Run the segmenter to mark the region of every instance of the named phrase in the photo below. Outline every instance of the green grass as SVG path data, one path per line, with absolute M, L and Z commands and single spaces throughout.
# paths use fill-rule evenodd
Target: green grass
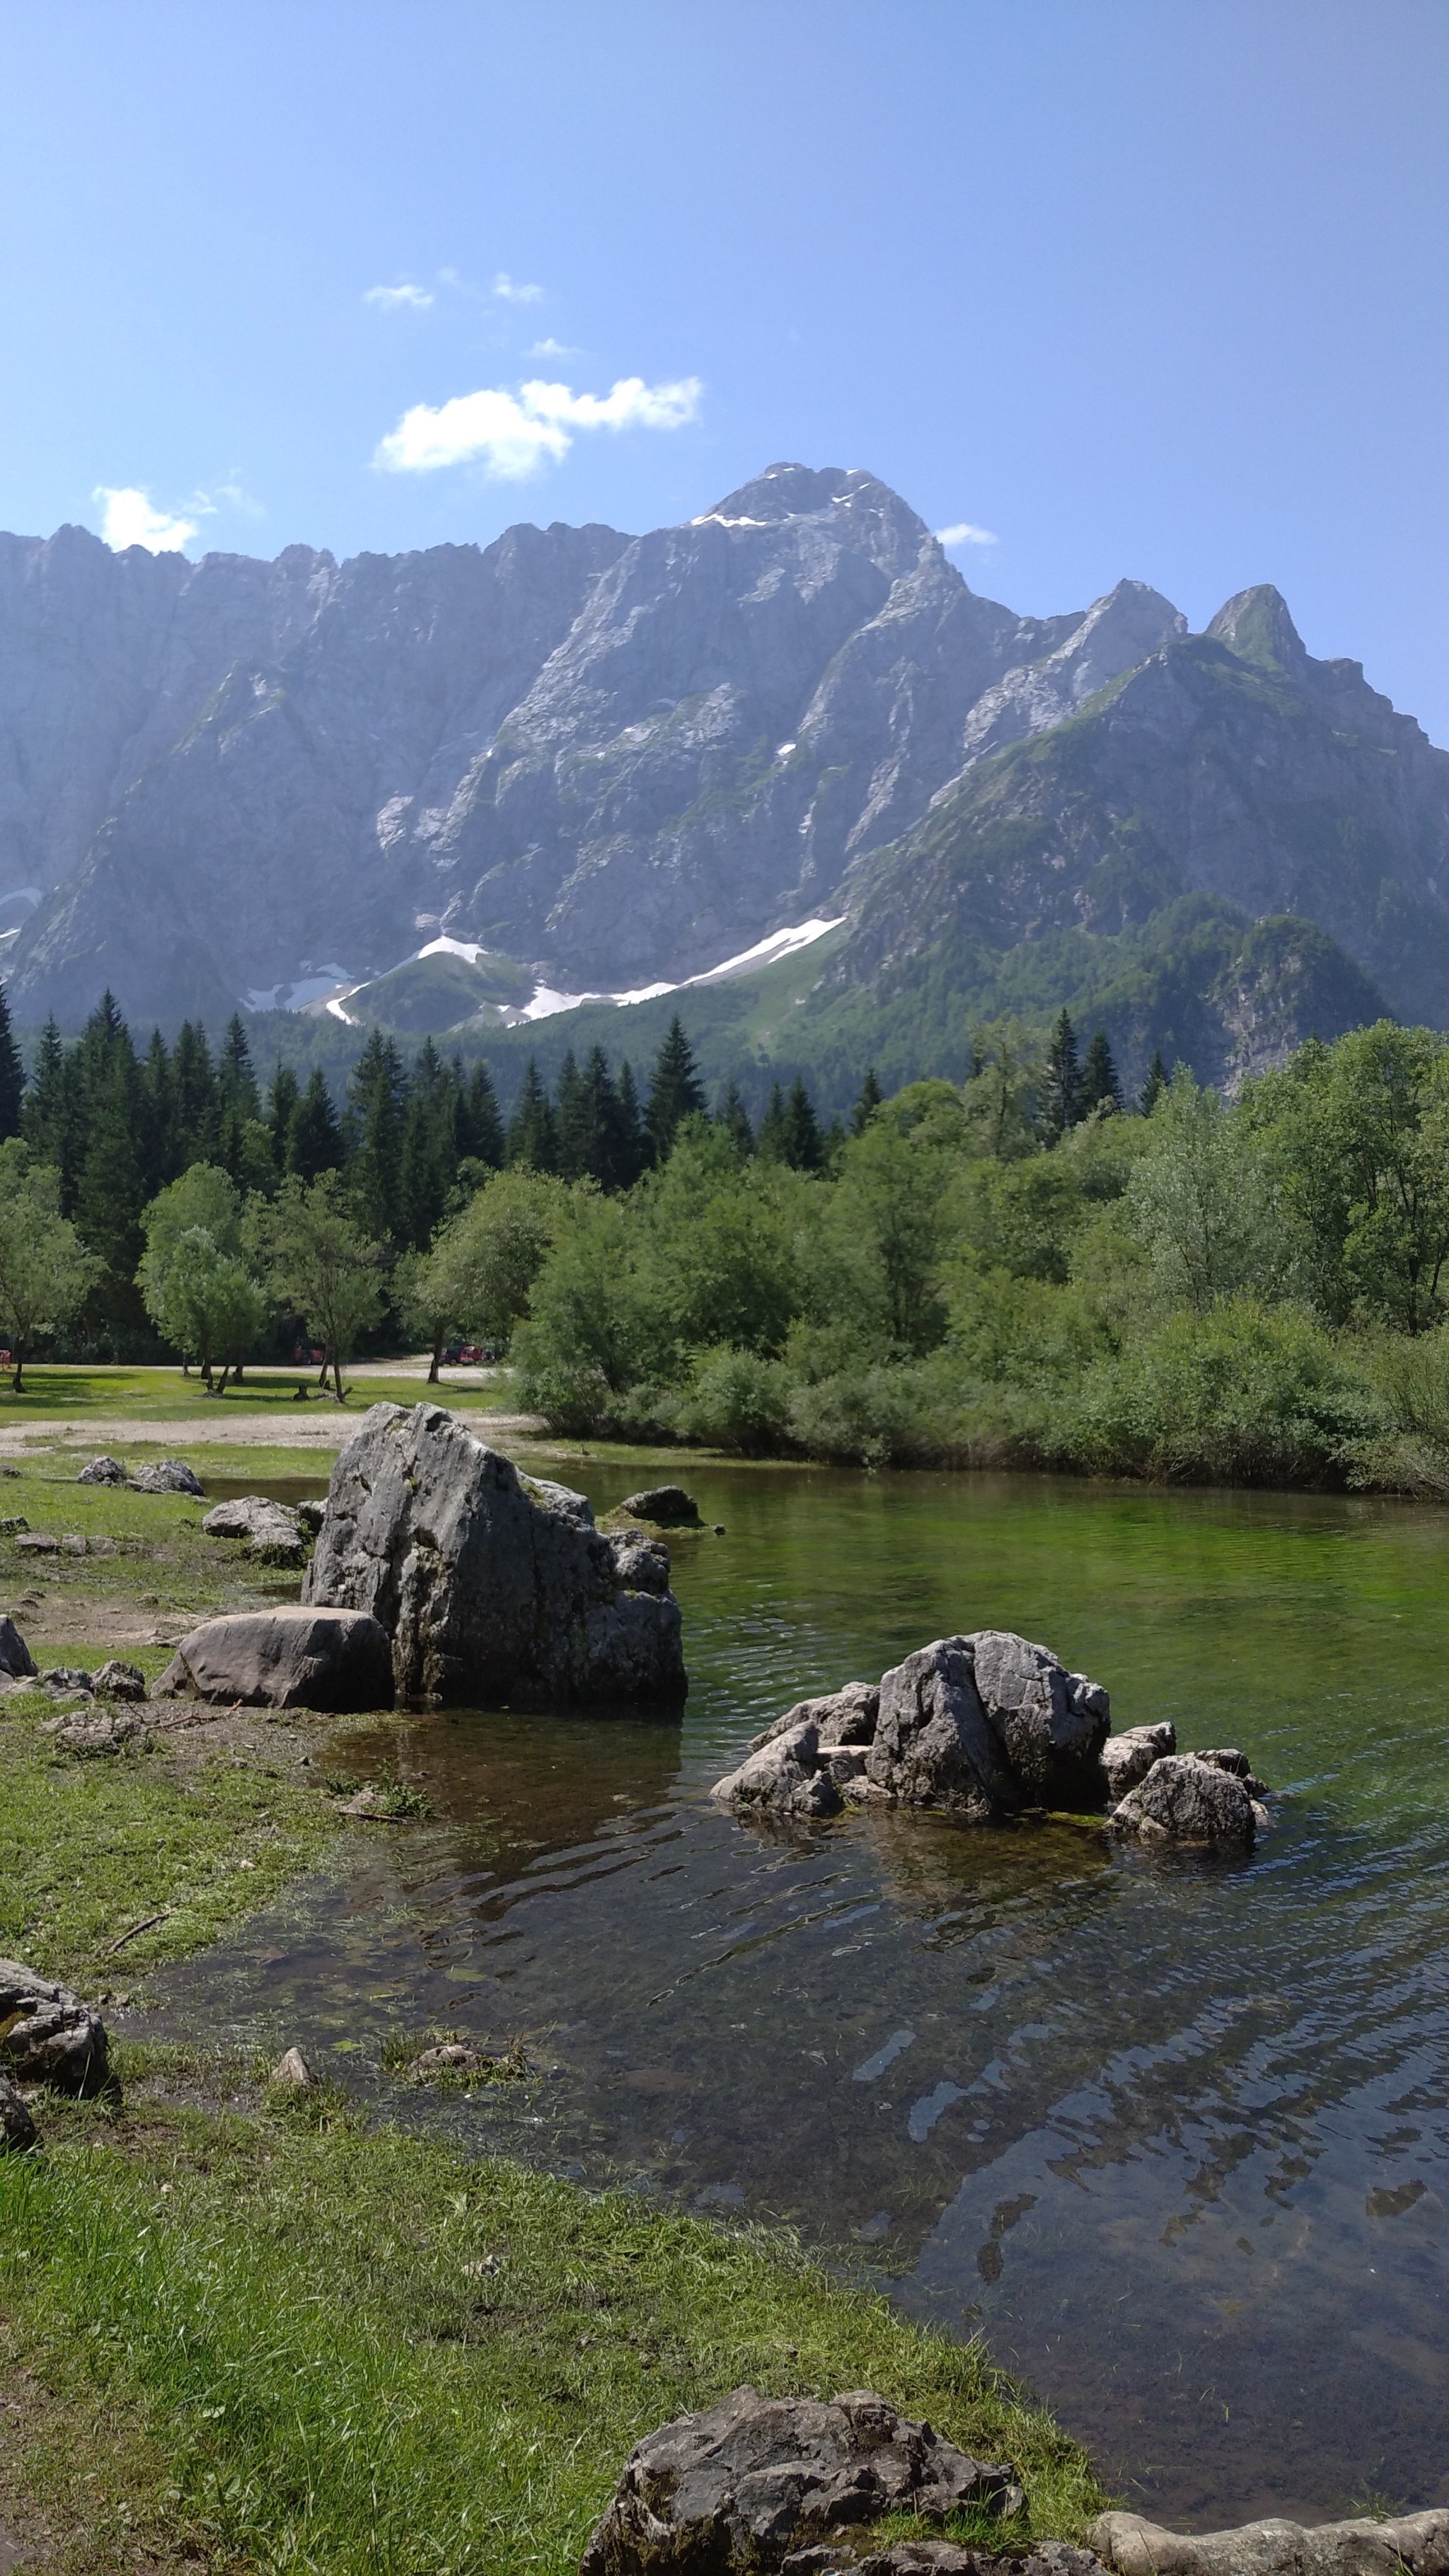
M 59 2568 L 183 2563 L 401 2576 L 569 2576 L 629 2448 L 646 2430 L 747 2380 L 768 2392 L 825 2395 L 868 2384 L 981 2456 L 1016 2462 L 1035 2532 L 1079 2536 L 1103 2502 L 1084 2456 L 981 2355 L 899 2321 L 880 2299 L 836 2285 L 786 2241 L 651 2211 L 624 2194 L 598 2196 L 500 2159 L 469 2163 L 444 2147 L 300 2101 L 254 2113 L 167 2103 L 132 2054 L 122 2065 L 133 2095 L 125 2114 L 43 2103 L 47 2154 L 0 2164 L 0 2355 L 37 2398 L 7 2438 L 11 2487 L 51 2497 Z M 77 2428 L 105 2421 L 101 2461 L 74 2442 Z M 212 2086 L 234 2090 L 236 2073 L 216 2067 Z
M 318 1386 L 316 1369 L 260 1365 L 220 1396 L 210 1396 L 195 1373 L 185 1378 L 179 1368 L 114 1368 L 42 1363 L 24 1368 L 22 1394 L 16 1397 L 9 1379 L 0 1379 L 0 1432 L 54 1419 L 81 1424 L 88 1418 L 197 1424 L 210 1417 L 275 1412 L 284 1439 L 288 1420 L 334 1417 L 343 1420 L 381 1399 L 411 1405 L 431 1394 L 459 1411 L 509 1409 L 514 1399 L 507 1379 L 493 1377 L 475 1387 L 448 1383 L 430 1391 L 423 1379 L 407 1375 L 343 1377 L 350 1396 L 342 1408 Z M 299 1383 L 308 1389 L 306 1405 L 296 1400 Z

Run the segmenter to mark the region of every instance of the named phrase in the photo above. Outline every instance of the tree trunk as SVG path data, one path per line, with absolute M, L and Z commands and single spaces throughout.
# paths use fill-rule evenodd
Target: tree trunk
M 14 1362 L 13 1393 L 17 1395 L 23 1393 L 22 1378 L 22 1359 L 17 1336 L 16 1346 L 14 1352 Z
M 215 1386 L 213 1392 L 219 1398 L 224 1396 L 230 1371 L 230 1364 L 225 1364 L 223 1368 L 219 1383 Z
M 439 1383 L 440 1362 L 444 1339 L 444 1330 L 440 1327 L 436 1333 L 427 1383 L 434 1384 Z
M 341 1380 L 340 1357 L 334 1356 L 333 1365 L 334 1381 L 336 1393 L 336 1399 L 340 1405 L 344 1400 Z

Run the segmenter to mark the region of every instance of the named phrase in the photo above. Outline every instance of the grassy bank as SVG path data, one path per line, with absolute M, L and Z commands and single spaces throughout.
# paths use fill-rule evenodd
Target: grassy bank
M 350 1401 L 342 1408 L 318 1384 L 315 1369 L 261 1365 L 219 1395 L 209 1394 L 195 1371 L 185 1376 L 179 1367 L 114 1368 L 88 1365 L 26 1364 L 20 1395 L 8 1378 L 0 1380 L 0 1432 L 53 1421 L 83 1427 L 88 1420 L 133 1420 L 139 1425 L 177 1423 L 198 1427 L 246 1414 L 276 1416 L 278 1439 L 286 1441 L 292 1424 L 346 1416 L 384 1399 L 410 1406 L 430 1394 L 426 1376 L 418 1366 L 367 1364 L 356 1373 L 344 1373 Z M 430 1391 L 458 1411 L 496 1411 L 512 1400 L 511 1388 L 501 1375 L 463 1379 L 448 1371 L 443 1385 Z
M 876 2299 L 836 2285 L 785 2242 L 647 2210 L 628 2195 L 596 2195 L 497 2158 L 475 2163 L 391 2128 L 366 2128 L 338 2106 L 236 2107 L 237 2069 L 170 2066 L 147 2077 L 143 2054 L 128 2052 L 125 2113 L 45 2105 L 46 2155 L 0 2163 L 0 2367 L 15 2398 L 0 2473 L 0 2517 L 50 2543 L 58 2569 L 203 2566 L 489 2576 L 567 2576 L 633 2442 L 653 2426 L 746 2380 L 777 2394 L 871 2385 L 983 2456 L 1013 2458 L 1027 2485 L 1033 2530 L 1077 2534 L 1101 2504 L 1085 2459 L 974 2350 L 907 2326 Z

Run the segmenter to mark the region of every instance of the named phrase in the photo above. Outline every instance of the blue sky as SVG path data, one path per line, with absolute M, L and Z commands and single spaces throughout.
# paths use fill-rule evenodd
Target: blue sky
M 186 548 L 384 550 L 491 537 L 516 519 L 604 520 L 631 530 L 691 515 L 773 460 L 871 467 L 939 528 L 973 528 L 954 553 L 972 586 L 1036 613 L 1081 605 L 1126 573 L 1164 588 L 1198 625 L 1236 588 L 1268 578 L 1283 588 L 1311 650 L 1361 657 L 1371 678 L 1449 743 L 1446 271 L 1449 239 L 1449 8 L 1435 0 L 683 0 L 499 7 L 448 0 L 0 5 L 1 526 L 194 527 Z

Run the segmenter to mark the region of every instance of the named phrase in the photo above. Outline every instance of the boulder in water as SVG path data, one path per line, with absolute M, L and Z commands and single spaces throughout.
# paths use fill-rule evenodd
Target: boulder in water
M 1176 1751 L 1176 1733 L 1172 1721 L 1161 1721 L 1126 1730 L 1108 1738 L 1103 1745 L 1100 1758 L 1109 1800 L 1114 1805 L 1144 1778 L 1157 1760 Z
M 164 1459 L 136 1470 L 128 1480 L 132 1490 L 150 1493 L 178 1493 L 204 1499 L 204 1488 L 192 1469 L 180 1459 Z
M 108 2043 L 104 2024 L 97 2011 L 68 1988 L 45 1979 L 21 1963 L 0 1958 L 0 2067 L 13 2079 L 52 2085 L 62 2091 L 95 2095 L 109 2080 Z
M 325 1515 L 304 1584 L 304 1600 L 368 1612 L 390 1635 L 398 1699 L 537 1710 L 595 1705 L 677 1706 L 686 1695 L 679 1609 L 668 1587 L 668 1555 L 659 1542 L 600 1534 L 587 1499 L 563 1486 L 526 1477 L 439 1406 L 372 1406 L 336 1460 Z
M 745 2385 L 706 2411 L 681 2417 L 643 2439 L 629 2455 L 610 2505 L 585 2549 L 580 2576 L 644 2576 L 644 2571 L 667 2570 L 676 2576 L 765 2576 L 767 2571 L 839 2564 L 831 2549 L 817 2560 L 814 2548 L 896 2512 L 937 2520 L 968 2504 L 1010 2514 L 1024 2501 L 1010 2465 L 980 2463 L 870 2391 L 845 2394 L 827 2404 L 807 2399 L 769 2399 Z
M 1149 1843 L 1219 1844 L 1252 1847 L 1259 1820 L 1251 1794 L 1241 1777 L 1198 1755 L 1169 1755 L 1156 1760 L 1141 1782 L 1122 1799 L 1108 1818 L 1109 1829 L 1117 1836 Z
M 200 1699 L 211 1703 L 307 1708 L 336 1715 L 388 1708 L 393 1700 L 392 1656 L 386 1632 L 368 1614 L 344 1608 L 288 1606 L 222 1616 L 201 1625 L 182 1640 L 171 1663 L 152 1688 L 155 1699 Z
M 644 1489 L 624 1499 L 616 1508 L 618 1515 L 628 1515 L 662 1526 L 693 1527 L 700 1525 L 700 1516 L 696 1502 L 686 1490 L 676 1485 L 665 1485 L 658 1488 Z
M 1190 2535 L 1157 2526 L 1137 2514 L 1115 2511 L 1102 2515 L 1090 2535 L 1106 2566 L 1126 2576 L 1449 2576 L 1449 2509 L 1443 2508 L 1381 2519 L 1367 2517 L 1306 2527 L 1276 2516 L 1234 2529 Z

